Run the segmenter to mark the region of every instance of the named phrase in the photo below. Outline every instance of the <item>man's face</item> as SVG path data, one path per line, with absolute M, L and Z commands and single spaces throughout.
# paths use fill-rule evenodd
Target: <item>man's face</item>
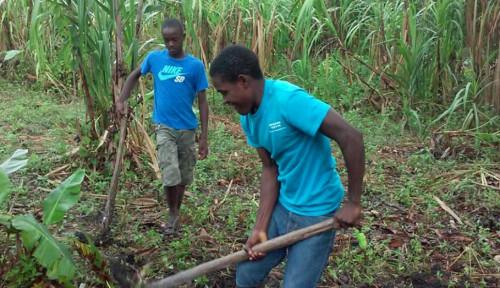
M 212 83 L 215 88 L 218 92 L 222 94 L 223 98 L 225 104 L 232 106 L 240 115 L 245 115 L 251 112 L 254 104 L 254 96 L 255 94 L 251 85 L 249 85 L 249 76 L 244 75 L 240 75 L 235 82 L 224 81 L 220 76 L 216 75 L 212 77 Z
M 166 27 L 162 30 L 162 34 L 164 41 L 165 45 L 168 50 L 170 55 L 175 57 L 181 54 L 182 50 L 184 37 L 183 33 L 180 28 L 176 27 Z

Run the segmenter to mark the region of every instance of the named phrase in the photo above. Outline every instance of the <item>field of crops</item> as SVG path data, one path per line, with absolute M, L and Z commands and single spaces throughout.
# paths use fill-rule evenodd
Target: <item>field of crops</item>
M 238 42 L 256 52 L 266 77 L 287 80 L 302 87 L 329 104 L 364 134 L 366 157 L 362 225 L 338 232 L 330 261 L 318 287 L 498 287 L 500 283 L 500 57 L 500 2 L 485 0 L 240 0 L 236 1 L 188 0 L 0 0 L 0 164 L 0 287 L 129 287 L 164 277 L 241 249 L 254 223 L 259 201 L 260 164 L 257 154 L 246 142 L 235 111 L 224 105 L 222 98 L 211 86 L 208 90 L 210 155 L 196 164 L 194 183 L 188 189 L 181 215 L 182 231 L 174 237 L 165 240 L 160 230 L 167 218 L 167 208 L 161 187 L 151 114 L 153 99 L 152 77 L 143 77 L 129 101 L 130 113 L 124 127 L 114 108 L 127 75 L 140 65 L 150 51 L 164 48 L 160 27 L 165 17 L 181 18 L 186 30 L 185 51 L 201 59 L 207 69 L 216 55 L 226 46 Z M 185 287 L 234 287 L 234 266 L 200 277 Z M 268 278 L 266 287 L 278 287 L 283 277 L 283 266 L 276 267 Z M 340 149 L 332 143 L 341 178 L 346 181 L 347 173 Z M 114 212 L 110 222 L 104 221 L 106 202 Z M 367 244 L 359 244 L 358 233 L 366 234 Z

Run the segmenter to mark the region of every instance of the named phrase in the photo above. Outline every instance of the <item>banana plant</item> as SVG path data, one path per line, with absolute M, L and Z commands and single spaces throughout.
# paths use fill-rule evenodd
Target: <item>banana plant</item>
M 18 215 L 14 215 L 9 213 L 4 210 L 0 210 L 0 224 L 6 227 L 8 233 L 14 233 L 19 235 L 25 247 L 37 263 L 46 269 L 48 278 L 59 281 L 61 283 L 67 283 L 74 278 L 75 272 L 75 265 L 68 247 L 56 239 L 50 231 L 49 227 L 62 222 L 65 214 L 70 208 L 76 204 L 80 197 L 80 186 L 84 178 L 85 174 L 84 170 L 79 169 L 51 192 L 43 202 L 43 221 L 41 224 L 32 214 Z M 8 198 L 11 192 L 11 186 L 8 175 L 24 167 L 27 163 L 26 157 L 28 150 L 17 150 L 9 159 L 0 165 L 0 209 Z
M 3 204 L 10 194 L 10 183 L 8 177 L 8 175 L 24 167 L 27 163 L 27 159 L 25 159 L 28 152 L 28 150 L 22 149 L 17 149 L 11 157 L 0 165 L 0 209 Z

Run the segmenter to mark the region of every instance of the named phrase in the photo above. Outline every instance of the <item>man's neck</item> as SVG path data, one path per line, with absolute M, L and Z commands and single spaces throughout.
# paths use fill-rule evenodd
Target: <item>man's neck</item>
M 183 50 L 177 54 L 173 55 L 169 53 L 170 57 L 177 59 L 181 59 L 184 58 L 185 54 Z
M 256 85 L 256 94 L 254 103 L 251 113 L 253 114 L 257 112 L 259 108 L 262 101 L 263 96 L 264 92 L 265 80 L 263 79 L 259 79 L 254 81 L 256 82 L 252 85 Z

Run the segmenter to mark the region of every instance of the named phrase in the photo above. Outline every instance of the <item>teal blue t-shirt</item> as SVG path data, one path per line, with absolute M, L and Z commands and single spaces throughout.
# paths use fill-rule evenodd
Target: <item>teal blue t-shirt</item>
M 336 162 L 331 152 L 330 139 L 319 131 L 320 126 L 330 109 L 329 105 L 315 98 L 302 89 L 286 81 L 266 79 L 262 101 L 257 111 L 253 114 L 241 116 L 240 120 L 249 144 L 254 147 L 265 149 L 276 163 L 278 168 L 278 180 L 280 184 L 279 202 L 290 211 L 300 215 L 311 216 L 321 216 L 334 211 L 339 207 L 344 195 L 344 189 L 336 168 Z

